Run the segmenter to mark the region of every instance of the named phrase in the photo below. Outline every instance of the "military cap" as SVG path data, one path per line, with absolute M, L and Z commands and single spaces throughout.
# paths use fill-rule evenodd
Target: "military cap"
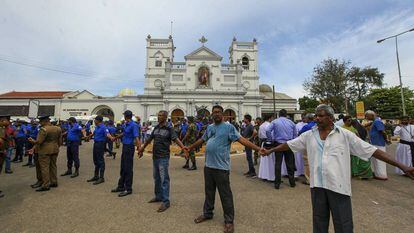
M 103 117 L 99 115 L 95 117 L 95 120 L 102 122 L 103 121 Z
M 50 120 L 50 116 L 48 115 L 44 116 L 38 116 L 39 121 Z

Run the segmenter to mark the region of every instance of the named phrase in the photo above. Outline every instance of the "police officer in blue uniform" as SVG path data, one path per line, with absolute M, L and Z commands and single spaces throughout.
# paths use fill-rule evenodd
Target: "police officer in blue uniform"
M 122 126 L 123 130 L 122 134 L 121 134 L 116 137 L 122 137 L 122 146 L 121 165 L 120 178 L 117 187 L 110 191 L 115 193 L 119 192 L 118 196 L 121 197 L 129 195 L 132 193 L 133 171 L 133 161 L 135 150 L 135 144 L 138 151 L 141 145 L 139 133 L 140 131 L 139 126 L 132 119 L 133 114 L 130 110 L 126 110 L 124 113 L 125 122 Z
M 66 176 L 71 175 L 71 178 L 75 178 L 75 177 L 79 176 L 79 169 L 80 165 L 79 154 L 79 147 L 82 134 L 86 138 L 86 134 L 81 125 L 79 125 L 74 117 L 70 117 L 68 120 L 69 123 L 67 132 L 63 133 L 68 137 L 66 137 L 67 155 L 67 171 L 64 173 L 60 175 L 62 176 Z M 73 164 L 75 167 L 75 171 L 72 175 L 72 168 Z
M 19 120 L 17 120 L 16 125 L 16 149 L 16 154 L 12 162 L 23 162 L 24 146 L 25 148 L 26 138 L 26 128 L 23 121 Z
M 107 148 L 106 146 L 105 151 L 109 153 L 107 156 L 112 156 L 114 160 L 116 156 L 116 152 L 113 152 L 113 140 L 112 140 L 108 138 L 107 141 Z M 111 136 L 115 137 L 116 132 L 116 128 L 114 126 L 114 122 L 111 120 L 109 120 L 107 126 L 107 128 Z
M 87 137 L 89 138 L 94 137 L 93 156 L 93 160 L 95 167 L 94 176 L 90 179 L 87 180 L 87 182 L 93 182 L 94 186 L 95 185 L 105 182 L 104 177 L 105 166 L 104 155 L 107 139 L 114 140 L 106 126 L 104 125 L 102 116 L 96 116 L 94 121 L 95 125 L 95 129 L 93 133 Z
M 28 124 L 26 128 L 27 138 L 37 138 L 38 133 L 39 131 L 39 127 L 37 123 L 33 120 L 32 119 L 31 124 Z M 33 148 L 33 144 L 31 144 L 27 139 L 26 148 L 26 152 L 28 155 L 28 163 L 22 166 L 27 166 L 32 167 L 36 166 L 33 163 L 33 158 L 34 154 L 32 153 L 27 153 Z

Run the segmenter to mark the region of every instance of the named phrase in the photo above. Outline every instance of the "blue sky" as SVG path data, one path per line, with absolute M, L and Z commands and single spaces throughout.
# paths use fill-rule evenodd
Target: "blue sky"
M 197 1 L 117 1 L 113 0 L 89 1 L 75 0 L 71 1 L 55 0 L 32 1 L 12 0 L 0 0 L 0 92 L 15 91 L 56 90 L 80 90 L 87 89 L 96 94 L 106 96 L 115 96 L 121 88 L 129 87 L 142 94 L 145 68 L 145 38 L 149 33 L 154 38 L 166 38 L 170 33 L 170 21 L 174 21 L 173 30 L 174 41 L 176 48 L 175 61 L 184 61 L 183 57 L 200 46 L 198 40 L 203 34 L 209 40 L 205 45 L 224 57 L 224 62 L 228 62 L 228 48 L 234 35 L 239 41 L 250 41 L 257 37 L 259 44 L 259 68 L 260 82 L 276 86 L 277 90 L 298 98 L 305 94 L 302 87 L 302 82 L 312 74 L 313 67 L 328 57 L 350 60 L 353 65 L 378 67 L 385 75 L 386 85 L 398 85 L 398 80 L 394 41 L 390 40 L 377 45 L 376 40 L 414 27 L 414 0 L 359 0 L 335 1 L 331 0 L 263 1 Z M 404 85 L 414 88 L 414 31 L 401 36 L 399 42 L 401 67 Z M 67 71 L 72 74 L 49 71 L 36 68 L 31 66 Z M 18 62 L 29 66 L 14 64 Z

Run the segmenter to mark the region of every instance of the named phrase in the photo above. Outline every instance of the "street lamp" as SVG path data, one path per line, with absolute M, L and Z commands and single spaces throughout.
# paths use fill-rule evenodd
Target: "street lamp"
M 404 101 L 403 87 L 402 83 L 400 67 L 398 49 L 398 36 L 399 36 L 406 33 L 414 31 L 414 28 L 411 29 L 398 34 L 381 39 L 376 42 L 379 43 L 391 38 L 395 38 L 396 53 L 398 69 L 399 78 L 401 95 L 403 112 L 403 115 L 406 115 L 405 100 Z

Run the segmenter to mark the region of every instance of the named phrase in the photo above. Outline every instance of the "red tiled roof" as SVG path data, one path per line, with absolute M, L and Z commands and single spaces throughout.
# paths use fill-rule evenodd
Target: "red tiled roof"
M 9 92 L 2 94 L 0 94 L 0 99 L 29 99 L 33 98 L 40 99 L 62 99 L 64 94 L 68 93 L 68 91 L 48 91 L 28 92 L 21 92 L 11 91 L 13 92 Z

